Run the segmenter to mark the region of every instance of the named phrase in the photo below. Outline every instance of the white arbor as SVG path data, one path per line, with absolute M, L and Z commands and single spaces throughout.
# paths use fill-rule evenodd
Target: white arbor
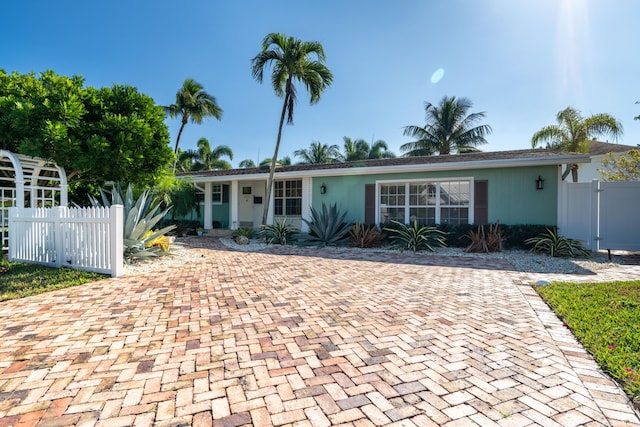
M 66 206 L 68 202 L 66 175 L 64 169 L 49 161 L 14 153 L 4 150 L 0 150 L 0 249 L 6 250 L 8 243 L 8 211 L 10 207 L 43 207 Z

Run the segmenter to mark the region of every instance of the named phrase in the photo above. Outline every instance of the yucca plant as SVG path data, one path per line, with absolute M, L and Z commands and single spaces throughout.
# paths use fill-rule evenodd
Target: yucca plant
M 494 225 L 489 223 L 489 232 L 486 231 L 484 225 L 478 226 L 477 231 L 470 231 L 465 237 L 469 238 L 472 242 L 465 249 L 466 253 L 475 252 L 481 252 L 485 253 L 494 252 L 502 252 L 502 244 L 504 240 L 502 230 L 501 230 L 498 222 Z
M 239 228 L 233 232 L 232 237 L 237 237 L 241 236 L 246 237 L 249 239 L 253 238 L 255 231 L 250 227 L 242 227 L 240 228 Z
M 285 245 L 294 241 L 294 235 L 300 231 L 287 223 L 286 217 L 281 221 L 271 225 L 262 225 L 260 232 L 260 236 L 267 244 L 276 244 Z
M 306 244 L 317 245 L 323 247 L 329 245 L 337 245 L 342 243 L 348 238 L 348 234 L 351 228 L 349 224 L 343 221 L 348 212 L 340 213 L 335 203 L 328 208 L 323 202 L 321 212 L 311 208 L 311 220 L 302 219 L 309 226 L 309 234 L 301 238 L 301 243 Z
M 445 233 L 433 226 L 419 225 L 415 220 L 412 225 L 407 225 L 397 221 L 391 220 L 393 227 L 384 228 L 384 230 L 390 233 L 389 236 L 392 242 L 392 246 L 401 250 L 410 250 L 414 252 L 422 250 L 434 251 L 439 247 L 446 247 Z
M 123 206 L 124 214 L 124 229 L 123 233 L 124 241 L 124 259 L 130 261 L 136 259 L 146 259 L 168 253 L 162 250 L 162 246 L 150 244 L 175 228 L 175 225 L 170 225 L 159 230 L 154 230 L 155 225 L 163 219 L 169 211 L 170 206 L 160 212 L 160 203 L 154 203 L 150 190 L 144 190 L 134 202 L 133 186 L 129 184 L 125 194 L 119 184 L 110 189 L 111 201 L 106 192 L 100 187 L 101 201 L 91 196 L 91 204 L 95 207 L 107 207 L 118 204 Z
M 365 248 L 380 247 L 384 236 L 380 233 L 375 225 L 371 226 L 364 225 L 358 222 L 351 227 L 349 234 L 351 238 L 351 242 L 354 247 Z
M 525 240 L 525 243 L 529 245 L 533 245 L 531 252 L 544 253 L 554 257 L 576 257 L 583 256 L 590 257 L 591 255 L 590 251 L 584 247 L 583 243 L 579 240 L 564 237 L 557 234 L 557 230 L 552 230 L 546 227 L 546 232 L 535 237 Z

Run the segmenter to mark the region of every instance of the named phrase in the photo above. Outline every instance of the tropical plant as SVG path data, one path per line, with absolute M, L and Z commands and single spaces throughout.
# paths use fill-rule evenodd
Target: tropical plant
M 384 230 L 390 233 L 389 236 L 392 242 L 392 247 L 402 250 L 410 250 L 414 252 L 422 250 L 435 251 L 436 248 L 446 246 L 445 233 L 432 226 L 420 225 L 415 220 L 412 225 L 407 225 L 397 221 L 391 220 L 392 227 L 385 227 Z
M 249 239 L 250 239 L 254 236 L 255 232 L 252 227 L 242 227 L 237 229 L 232 233 L 232 237 L 236 238 L 237 237 L 245 237 Z
M 421 156 L 430 156 L 437 152 L 442 155 L 449 154 L 456 151 L 461 153 L 472 151 L 479 151 L 473 147 L 487 143 L 485 137 L 493 132 L 489 125 L 475 125 L 485 117 L 485 112 L 467 114 L 473 104 L 469 99 L 444 96 L 437 106 L 426 101 L 425 106 L 426 123 L 425 127 L 417 126 L 405 126 L 403 135 L 418 139 L 415 141 L 403 144 L 400 148 L 408 157 Z
M 273 224 L 269 225 L 264 225 L 261 227 L 260 234 L 261 238 L 268 244 L 276 244 L 285 245 L 294 241 L 295 240 L 295 236 L 299 231 L 289 224 L 287 224 L 286 216 L 284 219 Z
M 598 169 L 604 181 L 640 181 L 640 150 L 635 149 L 629 151 L 622 155 L 616 156 L 616 153 L 609 153 L 602 159 L 603 169 Z
M 262 84 L 265 67 L 272 64 L 273 71 L 271 78 L 272 85 L 277 96 L 283 98 L 283 104 L 280 116 L 278 132 L 267 183 L 267 188 L 262 219 L 262 224 L 266 223 L 273 184 L 273 180 L 280 144 L 285 116 L 288 124 L 293 124 L 294 105 L 297 97 L 295 83 L 299 82 L 306 88 L 310 95 L 310 103 L 314 104 L 318 102 L 323 91 L 330 86 L 333 80 L 332 74 L 325 64 L 325 54 L 322 45 L 315 41 L 303 41 L 277 33 L 270 33 L 263 39 L 261 52 L 252 59 L 252 77 Z
M 203 85 L 188 77 L 183 83 L 182 87 L 177 91 L 175 103 L 168 106 L 164 107 L 170 118 L 181 117 L 181 125 L 177 135 L 174 152 L 177 156 L 181 136 L 184 128 L 189 121 L 197 124 L 201 124 L 205 118 L 212 117 L 220 120 L 222 116 L 223 110 L 218 106 L 216 98 L 205 91 Z
M 124 212 L 124 225 L 123 229 L 124 245 L 124 260 L 146 259 L 167 253 L 162 250 L 162 245 L 153 245 L 155 241 L 175 228 L 175 225 L 170 225 L 158 230 L 153 229 L 169 212 L 170 207 L 160 210 L 160 202 L 154 201 L 149 189 L 143 191 L 135 201 L 133 186 L 129 184 L 125 194 L 122 188 L 119 184 L 111 189 L 109 198 L 106 191 L 100 188 L 101 202 L 92 196 L 91 203 L 94 207 L 109 207 L 113 205 L 122 205 Z
M 233 161 L 233 151 L 227 146 L 223 145 L 212 148 L 206 138 L 200 138 L 197 142 L 197 150 L 188 150 L 184 152 L 179 151 L 178 160 L 178 166 L 185 171 L 213 170 L 220 169 L 228 170 L 233 166 L 227 161 L 219 159 L 223 156 L 226 156 Z
M 582 116 L 580 111 L 568 106 L 556 115 L 557 125 L 549 125 L 534 133 L 531 140 L 532 148 L 536 148 L 540 143 L 547 142 L 547 148 L 558 149 L 565 151 L 584 153 L 588 152 L 590 141 L 597 136 L 610 136 L 616 139 L 623 134 L 623 128 L 621 123 L 611 115 L 605 113 L 595 114 L 586 118 Z M 567 164 L 562 176 L 563 181 L 571 172 L 573 182 L 578 182 L 578 164 Z
M 368 248 L 378 247 L 382 245 L 383 236 L 375 225 L 366 225 L 356 222 L 351 228 L 349 233 L 353 247 Z
M 394 158 L 395 154 L 393 152 L 389 151 L 386 142 L 382 140 L 378 140 L 372 143 L 371 146 L 363 139 L 359 139 L 353 140 L 346 136 L 343 137 L 344 145 L 343 143 L 344 151 L 342 158 L 346 161 L 354 161 L 370 159 Z
M 313 141 L 308 149 L 299 149 L 294 151 L 294 155 L 302 159 L 301 164 L 316 164 L 335 163 L 341 161 L 341 154 L 337 145 L 332 145 L 322 144 L 318 141 Z
M 246 160 L 242 160 L 239 164 L 239 168 L 255 168 L 256 166 L 255 162 L 253 160 L 249 159 L 244 159 Z
M 547 228 L 545 233 L 539 235 L 533 238 L 528 239 L 524 242 L 529 245 L 533 245 L 530 252 L 535 252 L 547 254 L 554 257 L 578 257 L 583 256 L 590 257 L 590 251 L 584 247 L 583 243 L 579 240 L 569 238 L 558 235 L 556 230 L 554 230 Z
M 291 160 L 289 156 L 285 156 L 277 160 L 276 165 L 277 166 L 281 166 L 290 165 L 292 164 Z M 272 162 L 272 158 L 266 158 L 261 161 L 260 160 L 259 166 L 262 167 L 270 166 Z
M 501 252 L 504 239 L 502 230 L 501 230 L 498 222 L 494 225 L 489 223 L 489 232 L 486 231 L 484 225 L 478 226 L 477 231 L 470 231 L 466 237 L 472 241 L 465 249 L 465 252 L 469 253 L 472 252 L 478 253 Z
M 317 245 L 323 247 L 329 245 L 337 245 L 342 243 L 348 238 L 348 234 L 351 228 L 350 224 L 343 222 L 347 212 L 341 213 L 336 204 L 330 205 L 329 209 L 323 202 L 321 212 L 311 207 L 311 220 L 302 219 L 309 226 L 309 234 L 300 239 L 305 244 Z

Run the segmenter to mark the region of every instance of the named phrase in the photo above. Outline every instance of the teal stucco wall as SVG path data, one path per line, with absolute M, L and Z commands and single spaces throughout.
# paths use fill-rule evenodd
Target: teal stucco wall
M 485 169 L 408 173 L 322 177 L 313 179 L 313 188 L 312 205 L 314 209 L 321 209 L 322 203 L 329 204 L 337 203 L 341 211 L 347 210 L 346 220 L 350 222 L 364 221 L 365 185 L 381 180 L 438 179 L 472 177 L 476 180 L 488 180 L 488 218 L 490 222 L 499 221 L 504 224 L 533 224 L 556 225 L 557 221 L 558 177 L 558 166 L 544 166 Z M 544 190 L 536 190 L 535 182 L 539 175 L 544 179 Z M 320 194 L 320 187 L 323 183 L 327 189 L 326 194 Z

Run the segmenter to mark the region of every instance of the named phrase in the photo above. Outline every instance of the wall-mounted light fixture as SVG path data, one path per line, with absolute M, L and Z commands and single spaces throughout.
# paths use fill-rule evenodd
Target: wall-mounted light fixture
M 538 180 L 537 178 L 536 183 L 536 189 L 539 190 L 543 190 L 544 188 L 544 178 L 543 180 L 539 174 Z
M 320 192 L 321 194 L 325 194 L 327 190 L 327 186 L 323 183 L 320 187 Z

